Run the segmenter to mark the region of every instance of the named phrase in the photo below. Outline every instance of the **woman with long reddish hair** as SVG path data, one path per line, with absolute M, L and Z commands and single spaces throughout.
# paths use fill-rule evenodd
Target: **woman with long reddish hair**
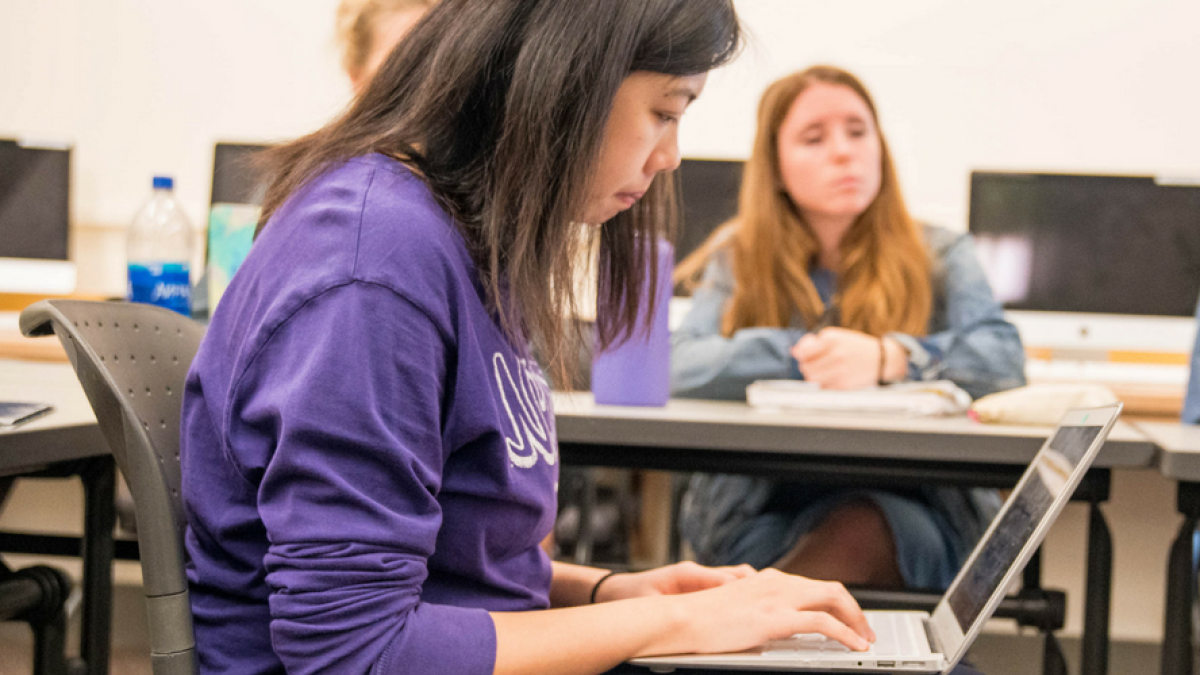
M 694 287 L 693 307 L 673 339 L 672 383 L 675 396 L 741 399 L 748 384 L 761 379 L 804 379 L 829 389 L 854 389 L 907 380 L 951 379 L 974 397 L 1024 384 L 1023 351 L 1016 329 L 1004 319 L 975 257 L 969 236 L 915 223 L 907 211 L 873 101 L 862 83 L 848 71 L 817 65 L 771 84 L 760 103 L 756 141 L 745 171 L 737 215 L 680 265 L 678 279 Z M 833 489 L 748 477 L 701 475 L 693 479 L 683 511 L 683 529 L 701 561 L 772 566 L 807 576 L 875 586 L 945 587 L 1000 504 L 993 491 L 919 487 L 900 491 Z

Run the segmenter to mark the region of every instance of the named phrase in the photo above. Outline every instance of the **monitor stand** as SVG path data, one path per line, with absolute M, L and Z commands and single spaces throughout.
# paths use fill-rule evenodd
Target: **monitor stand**
M 70 295 L 76 290 L 76 265 L 71 261 L 10 258 L 0 258 L 0 293 L 48 295 Z

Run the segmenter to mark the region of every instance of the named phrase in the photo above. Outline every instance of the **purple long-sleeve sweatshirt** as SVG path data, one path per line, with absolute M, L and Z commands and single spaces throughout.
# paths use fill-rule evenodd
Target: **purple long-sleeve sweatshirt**
M 484 290 L 461 236 L 422 182 L 398 162 L 376 155 L 345 162 L 314 180 L 276 212 L 223 297 L 191 370 L 183 402 L 182 461 L 192 608 L 202 673 L 411 673 L 491 674 L 497 646 L 489 611 L 547 608 L 551 566 L 538 544 L 552 530 L 558 469 L 553 417 L 546 381 L 524 347 L 515 349 L 486 305 Z

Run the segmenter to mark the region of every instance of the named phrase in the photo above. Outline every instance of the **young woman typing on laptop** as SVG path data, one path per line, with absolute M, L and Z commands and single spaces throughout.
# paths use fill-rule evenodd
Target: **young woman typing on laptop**
M 744 174 L 739 215 L 679 266 L 678 277 L 696 282 L 691 310 L 673 337 L 672 384 L 675 396 L 739 399 L 754 380 L 802 378 L 832 389 L 853 389 L 906 380 L 951 379 L 974 397 L 1024 384 L 1022 346 L 1015 328 L 1005 321 L 974 256 L 969 236 L 915 223 L 907 212 L 872 99 L 856 77 L 835 67 L 817 66 L 771 84 L 760 103 L 757 138 Z M 738 476 L 704 475 L 693 479 L 683 509 L 682 528 L 701 561 L 711 564 L 748 564 L 862 585 L 945 588 L 1000 505 L 993 491 L 917 487 L 903 492 L 835 489 Z
M 553 525 L 558 459 L 547 381 L 530 357 L 532 341 L 560 362 L 571 348 L 560 318 L 576 301 L 571 283 L 578 222 L 594 223 L 609 283 L 598 304 L 618 329 L 630 329 L 643 283 L 645 241 L 665 229 L 663 200 L 672 186 L 659 176 L 677 167 L 679 118 L 704 86 L 707 71 L 733 58 L 741 37 L 731 0 L 442 0 L 388 58 L 347 113 L 316 133 L 274 151 L 276 175 L 266 197 L 259 239 L 225 294 L 192 367 L 184 400 L 182 460 L 192 605 L 202 672 L 595 675 L 637 655 L 741 650 L 797 632 L 819 632 L 860 649 L 871 633 L 859 608 L 841 585 L 744 567 L 709 568 L 688 564 L 611 577 L 603 570 L 551 562 L 538 545 Z

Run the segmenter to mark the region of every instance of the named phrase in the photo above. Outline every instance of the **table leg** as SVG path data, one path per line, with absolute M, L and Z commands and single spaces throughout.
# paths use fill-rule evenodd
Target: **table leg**
M 1043 666 L 1042 671 L 1043 675 L 1068 675 L 1068 671 L 1065 656 L 1063 655 L 1061 646 L 1056 636 L 1053 632 L 1044 632 L 1044 645 Z
M 1161 656 L 1161 674 L 1166 675 L 1192 675 L 1192 608 L 1196 593 L 1196 571 L 1194 565 L 1194 536 L 1200 516 L 1200 483 L 1179 483 L 1177 490 L 1178 509 L 1185 517 L 1170 552 L 1166 593 L 1163 646 Z
M 1112 566 L 1112 542 L 1110 532 L 1098 501 L 1092 501 L 1090 505 L 1087 572 L 1081 671 L 1082 675 L 1106 675 L 1108 670 L 1109 628 Z
M 108 675 L 111 650 L 112 596 L 112 565 L 114 550 L 113 532 L 115 524 L 115 465 L 111 457 L 102 457 L 91 461 L 89 466 L 80 472 L 85 494 L 85 517 L 82 555 L 84 567 L 82 585 L 83 589 L 80 654 L 88 675 Z
M 676 528 L 672 503 L 673 474 L 654 471 L 643 471 L 640 477 L 640 510 L 637 528 L 638 533 L 636 555 L 630 555 L 631 561 L 649 567 L 659 567 L 669 562 L 672 533 Z
M 584 468 L 581 473 L 581 491 L 579 497 L 579 525 L 574 553 L 574 563 L 581 565 L 590 565 L 592 561 L 594 538 L 592 523 L 597 503 L 597 496 L 598 488 L 593 468 Z
M 1031 556 L 1022 573 L 1022 591 L 1041 590 L 1041 560 L 1042 548 L 1039 546 Z
M 65 613 L 60 605 L 55 616 L 49 618 L 41 625 L 34 628 L 34 655 L 33 674 L 38 675 L 69 675 L 69 669 L 66 657 L 66 649 L 67 619 Z
M 679 524 L 679 516 L 691 474 L 685 473 L 673 473 L 671 483 L 671 496 L 668 509 L 667 519 L 671 526 L 669 533 L 668 558 L 669 563 L 679 562 L 682 558 L 683 548 L 683 542 Z
M 1054 633 L 1054 629 L 1043 628 L 1044 642 L 1042 675 L 1066 675 L 1065 664 L 1060 645 Z M 1041 546 L 1033 554 L 1022 573 L 1022 582 L 1021 595 L 1042 593 L 1041 578 Z

